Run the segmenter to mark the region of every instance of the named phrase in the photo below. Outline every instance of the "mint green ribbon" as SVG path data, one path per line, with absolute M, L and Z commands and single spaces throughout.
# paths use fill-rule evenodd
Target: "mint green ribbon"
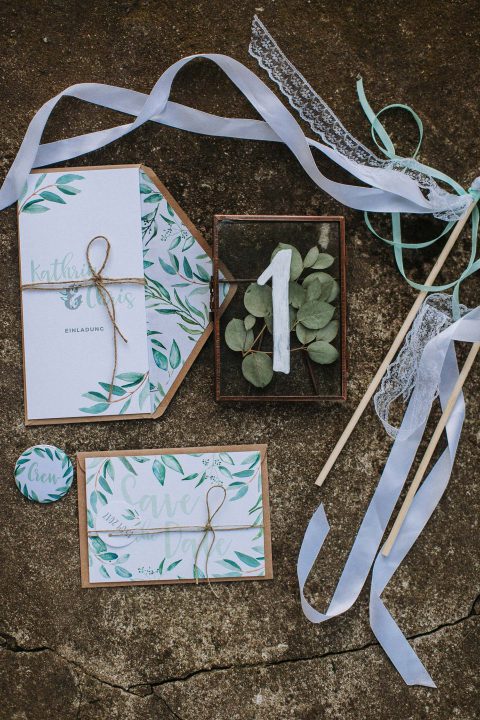
M 480 198 L 480 191 L 472 187 L 467 191 L 448 175 L 415 160 L 421 148 L 424 133 L 422 120 L 414 110 L 408 106 L 400 103 L 396 103 L 385 106 L 378 113 L 374 113 L 365 95 L 362 78 L 360 76 L 357 80 L 357 93 L 360 104 L 371 125 L 371 135 L 376 146 L 388 159 L 402 163 L 405 169 L 411 167 L 449 186 L 460 196 L 470 194 L 476 203 Z M 452 306 L 455 319 L 460 316 L 460 302 L 459 297 L 461 283 L 468 277 L 480 269 L 480 258 L 476 260 L 478 238 L 479 216 L 478 208 L 474 207 L 471 216 L 471 248 L 469 260 L 465 269 L 457 279 L 449 283 L 431 286 L 415 282 L 406 275 L 403 256 L 404 250 L 415 250 L 427 247 L 438 241 L 450 231 L 455 223 L 448 222 L 442 232 L 434 238 L 424 242 L 406 243 L 402 242 L 401 219 L 401 213 L 391 213 L 392 229 L 392 239 L 384 238 L 373 228 L 368 211 L 363 214 L 368 229 L 380 240 L 393 247 L 394 255 L 397 267 L 400 273 L 410 286 L 422 292 L 442 292 L 453 288 L 452 299 Z M 394 109 L 405 110 L 412 117 L 418 128 L 418 143 L 410 159 L 397 155 L 395 146 L 379 118 L 385 112 Z

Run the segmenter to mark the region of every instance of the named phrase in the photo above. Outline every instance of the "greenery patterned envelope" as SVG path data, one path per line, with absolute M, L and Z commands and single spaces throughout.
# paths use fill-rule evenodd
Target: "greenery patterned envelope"
M 82 587 L 269 579 L 273 577 L 272 565 L 266 445 L 83 453 L 77 454 L 77 466 Z
M 35 292 L 32 288 L 22 291 L 25 383 L 25 415 L 27 424 L 39 424 L 161 416 L 211 332 L 210 309 L 211 251 L 209 245 L 152 171 L 140 165 L 49 169 L 32 172 L 18 205 L 21 280 L 23 285 L 54 280 L 66 286 L 47 292 Z M 144 276 L 145 286 L 121 284 L 107 286 L 115 301 L 117 325 L 126 334 L 128 343 L 118 340 L 118 359 L 112 394 L 109 393 L 113 364 L 112 327 L 96 287 L 74 287 L 72 277 L 88 280 L 92 276 L 85 261 L 85 247 L 95 235 L 108 236 L 111 250 L 103 276 L 124 278 Z M 235 290 L 222 283 L 222 302 L 226 303 Z M 129 296 L 135 297 L 135 305 L 127 303 Z

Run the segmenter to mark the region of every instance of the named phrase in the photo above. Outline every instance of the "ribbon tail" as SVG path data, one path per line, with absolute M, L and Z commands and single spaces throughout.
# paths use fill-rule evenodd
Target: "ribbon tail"
M 462 393 L 446 426 L 448 445 L 417 492 L 392 550 L 388 556 L 378 555 L 373 568 L 370 601 L 370 622 L 372 630 L 383 649 L 407 685 L 417 685 L 436 688 L 436 685 L 381 599 L 381 595 L 398 568 L 414 544 L 436 508 L 447 487 L 449 482 L 465 416 L 465 407 Z M 447 352 L 442 372 L 439 390 L 442 408 L 445 408 L 458 376 L 458 367 L 453 342 Z
M 313 623 L 319 623 L 326 619 L 326 616 L 315 609 L 306 599 L 304 593 L 304 587 L 307 579 L 329 532 L 330 528 L 323 504 L 321 504 L 317 509 L 311 518 L 307 527 L 300 549 L 297 565 L 297 576 L 299 585 L 301 604 L 305 616 Z

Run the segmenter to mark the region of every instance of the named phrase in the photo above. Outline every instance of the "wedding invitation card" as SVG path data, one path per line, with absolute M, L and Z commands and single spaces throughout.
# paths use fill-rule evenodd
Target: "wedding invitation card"
M 25 414 L 27 424 L 120 419 L 130 417 L 157 417 L 162 414 L 211 331 L 210 308 L 211 251 L 206 242 L 151 170 L 140 165 L 51 169 L 30 174 L 18 204 L 19 245 L 24 353 Z M 228 299 L 230 287 L 223 283 L 221 303 Z
M 77 454 L 77 469 L 82 587 L 94 586 L 272 579 L 272 567 L 266 445 L 244 446 L 82 453 Z

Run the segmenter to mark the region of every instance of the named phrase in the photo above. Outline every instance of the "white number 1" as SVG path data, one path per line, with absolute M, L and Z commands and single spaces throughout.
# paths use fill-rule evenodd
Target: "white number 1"
M 257 281 L 258 285 L 263 285 L 272 278 L 273 329 L 273 370 L 287 374 L 290 372 L 290 331 L 289 308 L 289 285 L 291 258 L 292 254 L 291 249 L 283 249 L 276 254 L 269 265 L 260 276 Z

